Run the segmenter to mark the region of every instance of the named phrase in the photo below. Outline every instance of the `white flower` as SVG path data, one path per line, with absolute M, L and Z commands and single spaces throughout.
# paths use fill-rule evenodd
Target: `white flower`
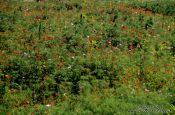
M 145 92 L 149 92 L 149 90 L 145 88 Z
M 108 41 L 108 44 L 111 44 L 111 41 Z
M 47 104 L 46 107 L 51 107 L 51 104 Z
M 87 39 L 88 38 L 91 36 L 87 35 Z
M 69 66 L 68 69 L 71 69 L 71 66 Z
M 28 54 L 29 53 L 23 52 L 22 56 L 24 57 L 28 57 L 30 55 Z
M 66 96 L 66 93 L 62 94 L 65 96 Z
M 169 50 L 173 48 L 171 47 L 166 48 Z
M 26 52 L 22 53 L 25 55 L 23 56 L 27 56 L 27 53 Z

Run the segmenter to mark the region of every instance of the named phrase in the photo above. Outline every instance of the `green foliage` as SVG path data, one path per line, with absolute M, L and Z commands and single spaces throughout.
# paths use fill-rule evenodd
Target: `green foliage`
M 146 21 L 145 25 L 145 28 L 146 30 L 151 27 L 152 27 L 154 23 L 152 17 L 151 17 Z
M 140 8 L 145 8 L 145 10 L 148 10 L 153 12 L 154 13 L 160 13 L 166 15 L 174 15 L 175 13 L 175 2 L 172 0 L 160 0 L 158 1 L 147 1 L 140 3 L 136 2 L 132 3 L 132 6 L 136 6 Z
M 4 12 L 0 12 L 0 31 L 3 32 L 7 31 L 7 30 L 11 29 L 10 24 L 11 26 L 10 22 L 11 24 L 10 20 L 10 16 Z

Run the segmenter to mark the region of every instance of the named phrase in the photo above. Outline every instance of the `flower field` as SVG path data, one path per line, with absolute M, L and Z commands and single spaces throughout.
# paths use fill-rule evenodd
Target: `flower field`
M 85 115 L 128 115 L 132 114 L 137 115 L 175 115 L 175 1 L 173 0 L 93 0 L 1 0 L 0 3 L 0 115 L 72 115 L 76 114 Z

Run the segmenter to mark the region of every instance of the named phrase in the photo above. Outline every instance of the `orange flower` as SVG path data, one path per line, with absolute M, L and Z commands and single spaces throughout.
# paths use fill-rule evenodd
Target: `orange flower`
M 140 87 L 142 83 L 142 79 L 140 78 L 138 78 L 135 83 L 136 89 L 140 88 Z
M 42 19 L 41 18 L 40 16 L 36 16 L 35 19 L 36 22 L 38 22 Z
M 128 27 L 127 26 L 123 26 L 122 25 L 121 30 L 126 31 L 124 30 L 128 30 Z
M 7 79 L 11 77 L 9 75 L 5 75 L 5 76 Z
M 44 82 L 46 80 L 48 80 L 48 76 L 45 76 L 44 78 Z
M 27 99 L 26 101 L 25 99 L 23 105 L 24 103 L 24 107 L 27 107 L 28 103 Z
M 8 91 L 11 93 L 15 92 L 14 91 L 14 89 L 12 88 Z
M 173 65 L 169 64 L 164 64 L 165 67 L 171 67 Z
M 16 50 L 12 51 L 16 54 L 19 54 L 19 51 Z
M 55 38 L 51 37 L 48 37 L 48 40 L 53 40 Z

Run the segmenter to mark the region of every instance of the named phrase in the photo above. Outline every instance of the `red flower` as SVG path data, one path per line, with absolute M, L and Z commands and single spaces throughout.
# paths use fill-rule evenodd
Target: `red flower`
M 35 19 L 36 22 L 39 22 L 41 18 L 39 17 L 41 16 L 36 16 Z
M 135 49 L 137 47 L 133 45 L 130 45 L 129 48 L 129 50 Z
M 164 64 L 165 67 L 170 67 L 172 65 L 170 64 Z
M 55 38 L 51 37 L 48 37 L 48 40 L 53 40 Z
M 122 25 L 121 30 L 128 30 L 128 27 L 127 26 L 123 26 Z
M 12 51 L 16 54 L 19 54 L 19 51 L 16 50 Z

